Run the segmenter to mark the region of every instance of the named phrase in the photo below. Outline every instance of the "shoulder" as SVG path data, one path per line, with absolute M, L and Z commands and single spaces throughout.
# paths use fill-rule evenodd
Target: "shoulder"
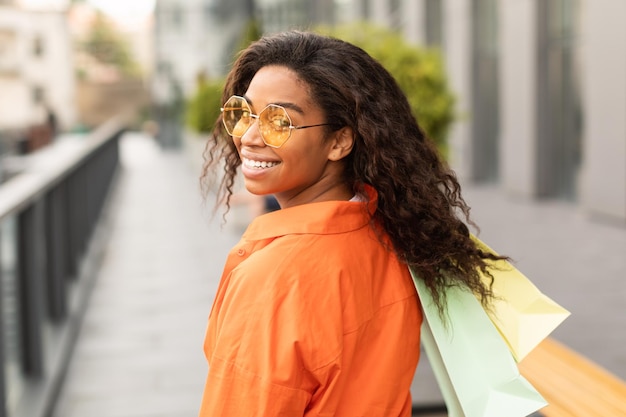
M 321 278 L 334 276 L 351 271 L 358 270 L 373 260 L 390 256 L 390 248 L 384 245 L 369 226 L 365 226 L 357 230 L 343 233 L 314 234 L 290 234 L 274 238 L 269 243 L 260 245 L 252 243 L 248 244 L 245 249 L 249 253 L 249 257 L 237 267 L 240 273 L 253 274 L 263 274 L 267 277 L 272 277 L 277 280 L 305 279 L 309 277 L 316 277 L 316 283 Z
M 231 282 L 256 301 L 263 299 L 264 305 L 268 306 L 278 301 L 282 303 L 290 302 L 307 307 L 302 313 L 331 310 L 337 308 L 345 311 L 349 304 L 359 304 L 358 308 L 361 312 L 359 321 L 366 319 L 368 313 L 388 304 L 411 296 L 415 290 L 406 266 L 397 257 L 390 246 L 382 242 L 370 226 L 347 233 L 288 235 L 276 238 L 261 248 L 252 251 L 249 257 L 232 271 Z

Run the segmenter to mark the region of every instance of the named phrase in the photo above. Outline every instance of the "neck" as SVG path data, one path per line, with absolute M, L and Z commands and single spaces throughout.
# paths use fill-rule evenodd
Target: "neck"
M 321 181 L 311 187 L 307 188 L 296 194 L 287 196 L 280 193 L 274 194 L 282 209 L 298 205 L 318 202 L 331 201 L 349 201 L 354 195 L 352 189 L 343 181 Z

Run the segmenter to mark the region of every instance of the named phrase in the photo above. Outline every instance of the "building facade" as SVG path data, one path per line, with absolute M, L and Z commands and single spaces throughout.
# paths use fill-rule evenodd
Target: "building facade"
M 626 16 L 626 3 L 604 0 L 354 0 L 351 8 L 361 17 L 399 30 L 415 43 L 440 45 L 443 51 L 452 87 L 457 94 L 459 119 L 451 132 L 451 163 L 464 181 L 496 183 L 509 194 L 525 198 L 556 198 L 579 205 L 585 213 L 626 223 L 626 58 L 626 28 L 620 23 Z
M 72 52 L 73 47 L 67 28 L 65 11 L 60 9 L 46 10 L 31 10 L 12 5 L 0 5 L 0 129 L 21 129 L 44 122 L 49 113 L 53 113 L 60 127 L 69 127 L 75 122 L 75 111 L 74 98 L 75 88 Z
M 203 76 L 211 78 L 223 76 L 228 70 L 235 49 L 251 13 L 246 6 L 247 0 L 157 0 L 155 5 L 154 30 L 154 56 L 153 93 L 157 102 L 165 103 L 173 100 L 174 89 L 179 89 L 184 96 L 188 96 L 194 91 L 198 77 Z

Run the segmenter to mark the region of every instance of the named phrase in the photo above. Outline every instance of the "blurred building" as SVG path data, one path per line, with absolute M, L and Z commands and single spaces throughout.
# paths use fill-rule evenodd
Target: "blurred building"
M 607 0 L 526 0 L 520 1 L 484 0 L 354 0 L 351 7 L 362 17 L 399 30 L 414 42 L 441 45 L 453 88 L 457 93 L 459 118 L 450 137 L 452 163 L 462 178 L 473 181 L 497 183 L 510 194 L 527 198 L 555 198 L 573 202 L 589 214 L 626 221 L 626 52 L 626 27 L 621 23 L 626 16 L 626 3 Z
M 198 76 L 213 77 L 222 76 L 227 70 L 251 12 L 246 6 L 247 0 L 157 0 L 155 7 L 154 30 L 154 59 L 155 65 L 153 83 L 153 92 L 157 101 L 170 102 L 178 89 L 184 96 L 188 96 L 195 89 Z
M 292 27 L 311 27 L 321 23 L 333 23 L 338 15 L 334 0 L 309 1 L 303 0 L 157 0 L 155 9 L 154 52 L 155 67 L 153 89 L 157 101 L 169 102 L 178 87 L 184 96 L 189 96 L 194 90 L 198 77 L 222 77 L 228 72 L 234 56 L 241 44 L 246 26 L 251 19 L 255 18 L 260 21 L 265 32 L 274 32 Z
M 53 121 L 59 128 L 67 127 L 73 124 L 75 117 L 74 94 L 74 75 L 72 55 L 72 45 L 67 28 L 65 9 L 57 5 L 48 9 L 39 7 L 33 8 L 22 6 L 17 2 L 2 1 L 0 5 L 0 130 L 5 131 L 25 130 L 31 127 Z

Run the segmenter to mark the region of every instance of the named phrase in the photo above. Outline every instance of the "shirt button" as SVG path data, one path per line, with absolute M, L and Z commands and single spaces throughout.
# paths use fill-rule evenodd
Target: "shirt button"
M 239 250 L 238 248 L 237 254 L 240 256 L 244 256 L 246 252 L 245 249 L 241 248 Z

